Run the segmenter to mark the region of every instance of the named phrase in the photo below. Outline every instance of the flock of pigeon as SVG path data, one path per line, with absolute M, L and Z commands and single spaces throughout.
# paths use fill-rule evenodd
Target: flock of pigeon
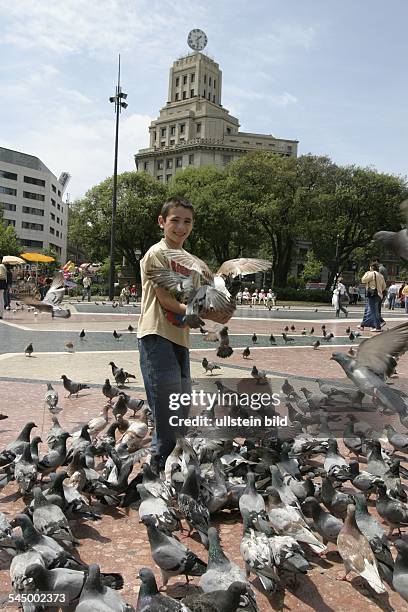
M 380 599 L 392 588 L 408 603 L 408 543 L 401 537 L 394 539 L 394 532 L 408 525 L 408 498 L 403 484 L 408 472 L 401 464 L 408 450 L 408 436 L 387 425 L 386 433 L 391 452 L 382 447 L 381 435 L 372 424 L 356 419 L 355 410 L 398 417 L 403 427 L 408 428 L 408 397 L 390 386 L 387 381 L 408 346 L 408 322 L 361 342 L 355 355 L 334 352 L 332 358 L 340 364 L 354 386 L 334 385 L 318 380 L 319 390 L 295 389 L 287 379 L 281 387 L 290 425 L 286 437 L 280 437 L 273 429 L 260 440 L 250 435 L 232 440 L 216 433 L 210 438 L 179 438 L 161 473 L 147 446 L 152 414 L 144 401 L 125 393 L 125 382 L 136 377 L 110 361 L 114 386 L 107 377 L 101 391 L 108 405 L 77 432 L 65 432 L 58 422 L 58 392 L 49 384 L 43 401 L 52 414 L 53 425 L 46 435 L 47 452 L 39 457 L 40 437 L 31 435 L 37 424 L 28 422 L 14 441 L 0 451 L 0 488 L 14 481 L 26 504 L 25 511 L 10 518 L 0 512 L 0 548 L 10 556 L 10 579 L 16 595 L 55 592 L 64 596 L 66 604 L 80 612 L 136 610 L 140 612 L 259 610 L 254 583 L 271 597 L 311 571 L 318 556 L 325 556 L 328 543 L 334 543 L 344 565 L 344 580 L 352 572 L 360 575 Z M 152 567 L 139 570 L 141 585 L 137 602 L 125 602 L 119 592 L 123 587 L 123 577 L 116 573 L 104 573 L 97 563 L 86 565 L 80 558 L 81 546 L 74 533 L 78 521 L 97 521 L 112 507 L 137 511 L 151 548 Z M 240 545 L 242 567 L 226 557 L 215 524 L 230 516 L 243 523 Z M 180 576 L 198 578 L 200 593 L 189 594 L 180 601 L 163 594 L 170 579 Z M 70 396 L 78 396 L 88 386 L 62 375 L 63 386 Z M 202 555 L 192 551 L 180 535 L 186 528 L 201 541 Z M 267 373 L 254 366 L 251 373 L 257 382 L 268 382 Z M 346 458 L 339 450 L 338 439 L 355 459 Z M 161 580 L 159 591 L 152 566 L 160 568 Z M 23 610 L 44 609 L 25 600 Z M 229 412 L 246 411 L 242 406 L 230 405 Z M 212 373 L 211 364 L 204 358 L 202 366 Z M 125 419 L 129 410 L 133 412 L 131 419 Z M 372 509 L 374 495 L 376 514 Z

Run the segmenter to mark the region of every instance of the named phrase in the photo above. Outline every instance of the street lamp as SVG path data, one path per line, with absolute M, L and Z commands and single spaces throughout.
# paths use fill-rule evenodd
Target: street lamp
M 341 235 L 337 234 L 336 239 L 336 272 L 334 286 L 336 286 L 339 275 L 339 242 L 340 236 Z
M 114 300 L 114 288 L 115 266 L 115 233 L 116 217 L 117 195 L 117 174 L 118 152 L 119 120 L 119 116 L 122 109 L 126 109 L 128 105 L 124 100 L 127 98 L 127 94 L 122 91 L 120 84 L 120 55 L 119 53 L 118 66 L 118 81 L 115 95 L 110 97 L 109 101 L 115 104 L 116 122 L 115 142 L 114 165 L 113 184 L 112 207 L 111 230 L 110 255 L 109 286 L 109 299 Z

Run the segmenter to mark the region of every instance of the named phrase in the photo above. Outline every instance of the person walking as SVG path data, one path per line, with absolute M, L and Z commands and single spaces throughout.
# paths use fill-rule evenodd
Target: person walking
M 346 318 L 348 317 L 348 311 L 344 305 L 346 303 L 348 303 L 348 296 L 346 288 L 342 281 L 342 277 L 339 277 L 337 283 L 336 288 L 338 292 L 337 296 L 336 305 L 336 317 L 340 317 L 340 310 L 345 314 Z
M 405 313 L 408 314 L 408 286 L 406 283 L 402 290 L 402 295 L 404 299 L 405 307 Z
M 4 306 L 6 310 L 10 310 L 11 302 L 10 297 L 10 293 L 13 281 L 13 276 L 12 269 L 10 264 L 5 264 L 5 265 L 7 272 L 7 279 L 6 277 L 7 286 L 5 290 L 4 291 Z
M 398 289 L 399 291 L 398 285 L 394 282 L 389 286 L 387 295 L 388 303 L 388 309 L 390 310 L 394 310 L 397 296 L 398 296 Z
M 4 295 L 7 288 L 7 269 L 5 265 L 1 263 L 0 264 L 0 319 L 4 318 L 3 317 L 4 309 Z
M 372 262 L 370 265 L 370 269 L 362 277 L 361 282 L 366 285 L 366 298 L 367 296 L 363 319 L 358 329 L 364 330 L 365 327 L 369 327 L 372 332 L 381 332 L 381 320 L 379 307 L 386 289 L 386 283 L 383 277 L 379 272 L 379 267 L 377 262 Z
M 91 289 L 92 281 L 89 275 L 83 277 L 83 289 L 82 300 L 83 302 L 85 298 L 87 295 L 87 301 L 90 302 L 91 300 Z

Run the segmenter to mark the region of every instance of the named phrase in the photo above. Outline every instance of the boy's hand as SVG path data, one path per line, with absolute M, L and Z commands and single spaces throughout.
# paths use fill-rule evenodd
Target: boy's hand
M 201 327 L 205 325 L 205 322 L 197 315 L 193 314 L 189 314 L 185 316 L 185 323 L 191 328 L 197 328 Z

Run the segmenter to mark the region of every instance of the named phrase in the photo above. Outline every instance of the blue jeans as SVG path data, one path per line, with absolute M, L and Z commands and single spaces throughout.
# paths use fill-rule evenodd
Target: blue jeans
M 388 298 L 389 306 L 388 304 L 388 309 L 390 309 L 394 310 L 395 306 L 396 296 L 395 294 L 390 294 Z
M 408 313 L 408 296 L 406 296 L 405 299 L 405 313 Z
M 381 324 L 379 308 L 381 301 L 378 295 L 374 297 L 368 297 L 367 300 L 364 313 L 363 320 L 361 324 L 362 327 L 369 327 L 377 329 L 381 329 Z
M 155 429 L 152 441 L 152 453 L 159 455 L 163 462 L 175 447 L 177 433 L 182 434 L 184 429 L 170 425 L 169 419 L 173 416 L 184 418 L 188 413 L 189 407 L 182 407 L 175 410 L 169 410 L 169 394 L 191 393 L 191 386 L 189 350 L 166 339 L 156 334 L 151 334 L 138 339 L 140 358 L 140 365 L 149 405 L 152 411 L 155 424 Z

